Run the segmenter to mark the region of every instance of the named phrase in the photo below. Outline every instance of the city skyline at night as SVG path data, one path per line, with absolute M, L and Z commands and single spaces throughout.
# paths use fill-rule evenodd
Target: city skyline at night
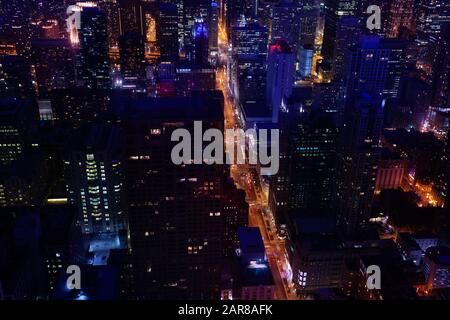
M 0 300 L 159 300 L 227 302 L 293 300 L 450 300 L 450 1 L 439 0 L 0 0 Z M 187 304 L 178 313 L 213 316 L 215 310 Z M 234 314 L 270 314 L 270 305 L 245 309 L 241 304 Z

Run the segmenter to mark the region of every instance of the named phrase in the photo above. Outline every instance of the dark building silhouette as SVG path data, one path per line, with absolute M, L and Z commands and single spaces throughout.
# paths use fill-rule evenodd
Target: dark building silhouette
M 357 1 L 353 0 L 327 0 L 324 2 L 325 6 L 325 23 L 324 27 L 323 36 L 322 55 L 326 58 L 332 58 L 335 45 L 336 45 L 336 37 L 337 27 L 339 20 L 346 16 L 352 16 L 356 15 L 357 9 Z
M 85 87 L 91 89 L 107 89 L 111 87 L 110 81 L 109 68 L 106 15 L 103 11 L 95 7 L 87 7 L 82 9 L 80 16 L 81 26 L 79 37 L 80 48 L 79 51 L 79 73 L 80 79 Z
M 135 32 L 128 32 L 120 36 L 119 42 L 120 58 L 121 72 L 123 79 L 123 87 L 128 88 L 141 88 L 144 86 L 145 74 L 145 45 L 143 37 Z
M 124 107 L 125 142 L 127 155 L 125 183 L 127 194 L 130 235 L 130 242 L 133 253 L 132 259 L 136 296 L 140 298 L 161 298 L 214 299 L 219 297 L 220 271 L 223 251 L 229 240 L 235 238 L 224 229 L 228 213 L 239 214 L 233 210 L 224 208 L 224 200 L 231 196 L 230 192 L 224 195 L 224 166 L 219 164 L 210 165 L 202 164 L 174 165 L 171 159 L 171 150 L 175 143 L 171 141 L 171 133 L 178 128 L 183 128 L 193 132 L 194 120 L 203 120 L 203 129 L 215 128 L 223 132 L 223 96 L 217 92 L 195 94 L 190 98 L 167 98 L 130 100 L 125 98 L 112 102 L 118 106 Z
M 18 55 L 0 55 L 0 93 L 2 97 L 16 97 L 20 99 L 28 99 L 33 97 L 33 89 L 30 74 L 30 65 L 28 60 Z
M 176 4 L 164 3 L 159 3 L 157 27 L 157 42 L 160 49 L 160 57 L 162 61 L 167 61 L 165 60 L 173 61 L 178 59 L 179 52 L 178 31 L 178 13 Z
M 339 223 L 345 233 L 357 233 L 367 228 L 368 220 L 370 217 L 375 188 L 378 161 L 379 161 L 381 149 L 379 145 L 381 132 L 383 123 L 383 105 L 381 99 L 377 96 L 366 94 L 360 94 L 357 98 L 352 106 L 347 109 L 345 114 L 346 124 L 343 130 L 339 147 L 338 166 L 338 192 L 337 194 L 339 203 L 338 217 Z
M 31 59 L 35 72 L 38 91 L 40 97 L 44 97 L 48 95 L 49 92 L 55 89 L 66 89 L 75 84 L 75 67 L 74 54 L 67 40 L 57 39 L 43 39 L 41 40 L 32 40 L 32 47 Z
M 345 60 L 345 56 L 347 49 L 353 46 L 357 45 L 360 35 L 362 31 L 361 24 L 361 20 L 354 16 L 347 16 L 337 21 L 336 30 L 336 42 L 334 47 L 333 60 L 333 80 L 338 81 L 342 80 L 344 76 Z

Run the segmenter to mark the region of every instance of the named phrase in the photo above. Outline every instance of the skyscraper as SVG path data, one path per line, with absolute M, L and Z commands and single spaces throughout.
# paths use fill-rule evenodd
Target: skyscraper
M 266 59 L 264 55 L 237 55 L 235 58 L 235 68 L 237 91 L 240 101 L 244 102 L 249 101 L 265 101 L 267 94 L 267 88 L 266 90 L 267 80 Z
M 219 17 L 220 13 L 219 2 L 218 0 L 211 0 L 211 12 L 209 24 L 209 31 L 208 35 L 209 45 L 209 50 L 208 54 L 212 62 L 216 60 L 219 52 L 219 41 L 218 43 L 219 37 Z
M 105 89 L 110 87 L 109 64 L 108 53 L 106 15 L 103 11 L 96 7 L 92 6 L 81 7 L 74 13 L 75 17 L 70 16 L 69 21 L 73 19 L 77 20 L 76 26 L 78 34 L 74 35 L 71 31 L 71 37 L 72 43 L 79 44 L 79 74 L 79 78 L 85 87 L 90 88 L 100 88 Z M 79 18 L 77 17 L 79 13 Z
M 338 190 L 337 195 L 339 203 L 338 216 L 338 221 L 343 231 L 349 234 L 356 234 L 366 229 L 370 217 L 375 188 L 378 161 L 380 156 L 381 149 L 379 145 L 380 138 L 383 122 L 383 102 L 379 95 L 360 93 L 356 98 L 353 105 L 346 109 L 345 118 L 347 122 L 344 127 L 339 147 L 338 168 Z
M 341 81 L 344 75 L 345 61 L 345 54 L 350 47 L 357 45 L 360 36 L 362 31 L 361 28 L 361 21 L 359 18 L 352 16 L 347 16 L 342 18 L 337 21 L 336 32 L 336 41 L 334 49 L 332 70 L 333 74 L 333 81 Z
M 146 35 L 146 28 L 145 11 L 143 3 L 141 0 L 119 0 L 119 30 L 120 36 L 130 32 L 138 34 L 144 39 Z
M 212 8 L 211 1 L 205 0 L 183 0 L 183 42 L 184 40 L 183 47 L 187 59 L 191 61 L 195 60 L 195 39 L 197 33 L 195 27 L 195 20 L 202 20 L 208 28 L 210 24 L 211 18 L 211 12 Z
M 135 32 L 128 32 L 120 36 L 119 40 L 120 56 L 121 71 L 124 88 L 144 88 L 145 68 L 145 47 L 144 40 L 141 35 Z
M 147 32 L 148 25 L 146 17 L 147 10 L 142 0 L 119 0 L 119 43 L 121 70 L 122 78 L 125 88 L 135 89 L 144 87 L 143 80 L 145 76 L 145 59 Z
M 205 23 L 202 19 L 195 19 L 194 30 L 195 34 L 194 43 L 194 63 L 197 65 L 206 65 L 208 62 L 208 51 L 209 43 L 208 41 L 209 31 Z
M 356 94 L 360 92 L 369 92 L 381 97 L 385 86 L 389 59 L 390 49 L 384 48 L 380 45 L 380 38 L 377 36 L 365 36 L 360 38 L 359 44 L 348 49 L 345 58 L 345 82 L 347 93 L 347 99 L 351 99 Z
M 291 219 L 297 217 L 332 215 L 335 207 L 335 190 L 337 154 L 338 131 L 331 115 L 324 110 L 314 109 L 302 102 L 296 101 L 295 97 L 286 100 L 288 111 L 280 114 L 280 128 L 281 132 L 280 149 L 280 170 L 271 182 L 270 186 L 269 201 L 271 209 L 275 214 L 279 226 L 283 229 L 283 225 L 291 223 Z
M 279 110 L 281 106 L 282 100 L 290 96 L 294 82 L 295 56 L 293 51 L 287 42 L 281 39 L 279 39 L 269 45 L 268 61 L 267 66 L 267 86 L 266 84 L 267 95 L 266 100 L 269 104 L 272 110 L 272 121 L 276 123 L 278 119 Z
M 193 133 L 194 120 L 203 120 L 203 131 L 211 127 L 223 132 L 223 96 L 217 92 L 204 93 L 188 98 L 130 100 L 127 98 L 113 102 L 126 107 L 124 124 L 127 144 L 127 170 L 126 179 L 131 246 L 133 251 L 133 268 L 137 298 L 196 298 L 211 299 L 219 297 L 220 270 L 224 241 L 224 223 L 226 219 L 223 207 L 223 182 L 224 166 L 219 164 L 196 164 L 174 165 L 171 159 L 171 150 L 175 143 L 171 141 L 172 132 L 178 128 L 184 128 Z
M 436 47 L 433 62 L 433 75 L 432 84 L 433 106 L 438 107 L 450 107 L 450 23 L 445 26 L 439 38 L 439 43 Z
M 236 26 L 239 20 L 240 21 L 244 16 L 245 18 L 246 6 L 246 1 L 227 0 L 223 0 L 225 5 L 226 18 L 226 22 L 227 30 L 228 34 L 231 34 L 232 30 L 232 28 Z
M 117 0 L 99 0 L 98 5 L 101 9 L 105 11 L 107 16 L 108 36 L 108 44 L 109 48 L 113 48 L 118 46 L 118 44 L 120 33 L 120 21 L 119 8 L 119 4 Z
M 383 93 L 383 97 L 391 99 L 397 99 L 399 94 L 401 78 L 406 75 L 408 63 L 407 62 L 407 49 L 409 44 L 408 40 L 398 39 L 382 39 L 380 42 L 380 47 L 389 50 L 388 64 L 387 68 L 386 81 L 384 87 Z
M 301 0 L 300 3 L 300 23 L 299 30 L 300 28 L 299 41 L 299 45 L 314 45 L 318 26 L 319 18 L 319 8 L 317 0 Z
M 41 40 L 32 40 L 32 50 L 31 59 L 36 75 L 36 79 L 39 95 L 42 96 L 54 89 L 64 89 L 75 84 L 75 66 L 74 55 L 69 43 L 67 40 L 59 39 L 45 39 Z
M 287 40 L 288 44 L 292 47 L 294 52 L 297 47 L 299 39 L 300 29 L 300 7 L 294 1 L 288 0 L 283 0 L 273 7 L 273 11 L 271 36 L 272 41 L 274 41 L 278 38 L 283 38 Z
M 346 16 L 352 16 L 356 15 L 357 9 L 357 0 L 325 0 L 325 23 L 324 27 L 323 36 L 322 55 L 326 58 L 331 58 L 333 55 L 334 48 L 336 44 L 336 34 L 338 22 L 341 19 Z
M 126 227 L 125 203 L 123 182 L 122 153 L 119 128 L 112 126 L 95 124 L 83 128 L 78 131 L 70 142 L 68 153 L 66 157 L 65 164 L 67 187 L 69 202 L 76 205 L 78 209 L 77 221 L 79 222 L 83 234 L 88 235 L 94 238 L 110 234 L 115 234 Z
M 232 30 L 232 38 L 233 54 L 232 67 L 233 71 L 232 80 L 237 87 L 237 91 L 242 102 L 249 101 L 258 101 L 266 99 L 266 64 L 268 41 L 268 29 L 257 23 L 248 23 L 248 24 L 236 26 Z
M 233 53 L 241 55 L 244 54 L 255 55 L 262 55 L 267 56 L 268 36 L 268 32 L 267 28 L 258 23 L 247 23 L 247 24 L 235 26 L 232 30 L 232 39 Z
M 306 214 L 314 214 L 316 210 L 329 210 L 335 206 L 335 188 L 334 184 L 336 177 L 336 157 L 338 132 L 331 116 L 322 110 L 309 110 L 304 112 L 299 111 L 297 121 L 293 126 L 290 135 L 290 158 L 289 191 L 288 203 L 291 210 L 298 210 Z
M 416 43 L 418 51 L 418 57 L 419 61 L 431 65 L 434 57 L 434 46 L 438 41 L 441 31 L 445 24 L 450 23 L 450 2 L 443 0 L 433 0 L 429 1 L 425 0 L 419 0 L 416 5 L 416 30 L 417 34 Z
M 27 144 L 27 140 L 33 117 L 30 100 L 26 100 L 7 98 L 2 98 L 0 101 L 0 166 L 8 164 L 17 160 L 24 150 Z
M 160 57 L 162 61 L 168 60 L 173 61 L 178 59 L 179 50 L 178 35 L 178 13 L 177 8 L 175 4 L 163 3 L 159 3 L 159 11 L 157 25 L 157 42 L 160 49 Z
M 18 55 L 0 55 L 0 95 L 3 97 L 18 97 L 22 99 L 27 99 L 33 96 L 33 89 L 31 79 L 29 75 L 30 67 L 28 60 Z

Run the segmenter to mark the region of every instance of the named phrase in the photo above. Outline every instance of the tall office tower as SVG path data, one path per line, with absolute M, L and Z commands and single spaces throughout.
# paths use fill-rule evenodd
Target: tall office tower
M 144 39 L 138 33 L 132 32 L 128 32 L 120 36 L 119 44 L 120 52 L 120 58 L 121 72 L 123 79 L 123 87 L 135 89 L 136 88 L 144 88 L 145 68 L 145 48 Z
M 312 93 L 313 107 L 317 109 L 323 110 L 332 116 L 337 127 L 340 128 L 343 121 L 344 112 L 345 104 L 345 89 L 340 83 L 332 82 L 330 83 L 326 83 L 314 84 Z
M 206 65 L 208 62 L 208 37 L 209 31 L 205 23 L 202 19 L 196 19 L 194 26 L 195 37 L 194 40 L 194 60 L 193 60 L 196 65 Z
M 217 91 L 209 94 L 203 93 L 187 98 L 133 100 L 129 98 L 113 102 L 126 106 L 124 122 L 127 145 L 127 170 L 126 179 L 131 247 L 133 251 L 133 269 L 137 298 L 215 299 L 219 297 L 220 272 L 223 250 L 225 213 L 223 209 L 223 188 L 224 166 L 219 164 L 174 164 L 171 155 L 173 147 L 178 144 L 170 139 L 173 131 L 178 128 L 194 133 L 194 120 L 202 121 L 202 129 L 214 128 L 223 132 L 223 95 Z M 184 154 L 187 158 L 192 159 L 193 155 Z
M 335 125 L 332 120 L 331 116 L 322 110 L 296 110 L 297 114 L 295 123 L 291 124 L 290 134 L 289 151 L 290 166 L 289 170 L 288 185 L 289 194 L 288 199 L 288 205 L 291 210 L 298 210 L 306 215 L 317 213 L 316 211 L 330 209 L 334 206 L 334 200 L 336 176 L 336 164 L 337 138 L 338 132 Z
M 80 11 L 74 13 L 75 17 L 72 14 L 69 18 L 69 21 L 76 18 L 78 12 L 79 21 L 75 26 L 74 33 L 71 32 L 71 42 L 79 46 L 79 74 L 84 86 L 88 88 L 98 88 L 105 89 L 110 87 L 108 51 L 108 39 L 106 23 L 106 14 L 101 10 L 94 6 L 87 6 L 85 7 L 78 7 Z
M 358 92 L 369 92 L 381 97 L 385 86 L 387 74 L 390 51 L 388 48 L 383 48 L 380 44 L 380 38 L 377 36 L 365 36 L 360 38 L 358 45 L 348 49 L 345 58 L 345 82 L 347 93 L 347 99 L 352 99 Z
M 432 98 L 432 105 L 435 107 L 450 107 L 450 22 L 444 29 L 435 48 L 435 54 L 433 64 Z
M 269 198 L 269 205 L 276 217 L 277 223 L 282 231 L 294 215 L 314 215 L 331 214 L 330 210 L 335 204 L 337 144 L 338 131 L 331 114 L 319 109 L 313 109 L 302 101 L 298 101 L 294 96 L 286 100 L 286 112 L 280 113 L 280 168 L 278 173 L 270 183 Z
M 362 32 L 361 27 L 361 21 L 359 18 L 352 16 L 348 16 L 338 20 L 336 28 L 336 43 L 334 48 L 332 72 L 334 81 L 338 81 L 342 80 L 344 76 L 345 60 L 345 54 L 350 47 L 357 45 L 360 36 Z
M 248 24 L 236 26 L 232 29 L 232 40 L 233 53 L 239 55 L 260 55 L 267 56 L 268 38 L 268 29 L 260 24 L 258 23 L 248 23 Z
M 245 2 L 244 7 L 244 14 L 247 19 L 249 19 L 256 20 L 258 17 L 258 10 L 260 3 L 259 5 L 260 0 L 246 0 L 242 1 Z
M 353 105 L 346 110 L 345 117 L 347 123 L 343 128 L 338 159 L 338 184 L 337 197 L 339 202 L 338 217 L 338 221 L 344 233 L 356 234 L 364 230 L 367 226 L 368 220 L 370 217 L 375 187 L 377 168 L 381 149 L 379 145 L 383 122 L 383 102 L 379 95 L 360 93 L 356 98 Z
M 179 34 L 178 25 L 178 13 L 176 4 L 164 3 L 160 3 L 157 17 L 157 21 L 156 25 L 157 29 L 157 40 L 158 46 L 160 50 L 160 57 L 162 61 L 175 61 L 178 59 L 179 51 L 178 32 Z
M 249 206 L 245 199 L 245 191 L 241 189 L 237 189 L 232 179 L 228 178 L 224 183 L 223 195 L 223 212 L 225 216 L 224 229 L 225 227 L 224 234 L 223 255 L 226 257 L 231 257 L 235 256 L 237 247 L 239 249 L 238 229 L 248 225 L 248 216 Z
M 268 29 L 257 23 L 252 22 L 246 24 L 233 27 L 231 40 L 233 49 L 233 73 L 232 80 L 236 81 L 238 94 L 241 101 L 260 101 L 266 99 L 266 64 L 268 41 Z
M 310 77 L 312 69 L 312 65 L 314 53 L 314 47 L 311 45 L 301 45 L 298 50 L 298 72 L 301 79 Z
M 256 19 L 260 24 L 264 26 L 270 30 L 271 28 L 271 24 L 273 8 L 278 2 L 278 0 L 260 0 L 258 1 L 257 12 L 257 19 Z
M 418 0 L 417 9 L 416 27 L 417 33 L 417 44 L 421 50 L 419 58 L 423 61 L 431 63 L 434 55 L 434 50 L 433 45 L 438 42 L 441 31 L 444 25 L 450 21 L 450 3 L 445 0 Z
M 288 98 L 291 94 L 294 83 L 295 61 L 295 56 L 293 50 L 286 41 L 282 39 L 278 39 L 273 43 L 269 45 L 269 49 L 267 67 L 267 82 L 266 89 L 267 91 L 266 100 L 269 104 L 272 111 L 272 122 L 276 123 L 278 122 L 279 112 L 283 99 Z
M 266 77 L 267 79 L 266 60 L 264 55 L 237 55 L 235 59 L 236 71 L 235 69 L 239 100 L 243 102 L 250 101 L 265 101 L 266 95 Z
M 218 57 L 219 46 L 218 42 L 219 36 L 219 21 L 220 9 L 218 0 L 212 0 L 211 5 L 211 14 L 209 24 L 208 32 L 209 46 L 209 50 L 208 54 L 211 61 L 212 62 L 216 61 Z
M 123 82 L 126 88 L 134 89 L 143 87 L 143 79 L 145 75 L 145 45 L 147 37 L 148 20 L 146 18 L 146 9 L 142 0 L 119 0 L 119 45 L 121 68 L 121 73 L 123 78 Z
M 282 38 L 286 39 L 295 52 L 298 44 L 300 31 L 300 14 L 301 10 L 299 6 L 292 0 L 283 0 L 273 7 L 272 12 L 272 23 L 271 38 L 273 42 L 278 38 Z
M 400 84 L 401 79 L 406 75 L 407 69 L 407 50 L 409 42 L 407 40 L 399 39 L 381 39 L 380 43 L 380 47 L 385 49 L 389 49 L 388 65 L 387 68 L 386 80 L 383 92 L 383 97 L 391 100 L 394 99 L 398 99 L 399 96 Z
M 316 32 L 318 27 L 319 17 L 319 8 L 317 0 L 298 0 L 300 8 L 300 26 L 299 45 L 314 45 L 316 36 Z
M 245 1 L 231 0 L 224 0 L 225 2 L 226 22 L 227 32 L 229 35 L 233 33 L 232 32 L 233 27 L 237 25 L 239 21 L 241 21 L 242 17 L 245 17 L 245 5 L 246 5 Z
M 195 21 L 202 19 L 206 26 L 210 26 L 211 14 L 211 10 L 212 8 L 210 0 L 183 0 L 183 42 L 184 40 L 183 46 L 187 59 L 191 61 L 195 60 L 195 38 L 196 34 L 195 25 Z
M 394 38 L 399 37 L 401 28 L 405 28 L 412 32 L 414 31 L 414 7 L 416 0 L 393 0 L 390 4 L 388 21 L 388 25 L 387 36 Z
M 32 40 L 31 57 L 32 66 L 34 69 L 39 96 L 42 97 L 54 89 L 64 89 L 75 84 L 75 69 L 74 54 L 70 46 L 70 43 L 65 39 L 44 39 L 40 40 Z
M 334 48 L 336 44 L 336 37 L 337 25 L 339 20 L 346 16 L 355 16 L 358 8 L 357 5 L 358 4 L 356 0 L 324 0 L 325 8 L 325 23 L 324 27 L 323 36 L 322 55 L 326 58 L 332 58 L 333 56 Z
M 179 49 L 183 48 L 184 46 L 184 0 L 175 0 L 172 2 L 176 5 L 177 9 L 177 13 L 178 17 L 177 16 L 178 30 L 178 41 Z
M 117 0 L 99 0 L 98 5 L 101 9 L 105 11 L 107 16 L 108 41 L 109 48 L 117 47 L 118 45 L 120 33 L 120 24 L 119 5 Z
M 33 88 L 31 80 L 31 71 L 29 63 L 26 58 L 16 55 L 0 55 L 0 97 L 6 97 L 8 96 L 17 98 L 26 99 L 32 97 L 33 92 Z
M 122 145 L 117 127 L 106 125 L 94 124 L 83 128 L 76 132 L 70 142 L 65 161 L 65 172 L 69 202 L 79 207 L 77 219 L 83 234 L 95 237 L 110 234 L 114 234 L 125 227 L 125 221 L 124 192 L 122 170 Z
M 119 34 L 123 35 L 127 33 L 137 33 L 145 39 L 146 33 L 146 26 L 145 11 L 143 1 L 139 0 L 118 0 L 119 8 Z
M 417 71 L 402 77 L 399 93 L 399 99 L 398 108 L 393 109 L 394 113 L 389 114 L 389 112 L 385 112 L 385 125 L 389 127 L 406 128 L 413 128 L 418 131 L 422 129 L 427 117 L 429 107 L 431 103 L 432 86 L 427 82 L 425 77 L 423 77 L 423 72 Z
M 28 134 L 28 131 L 31 127 L 33 117 L 32 110 L 32 106 L 29 100 L 11 99 L 2 97 L 0 100 L 0 165 L 6 165 L 17 160 L 20 156 L 25 148 Z
M 47 190 L 47 185 L 49 177 L 47 165 L 45 156 L 37 150 L 27 150 L 20 154 L 16 160 L 12 161 L 5 165 L 0 166 L 0 206 L 12 207 L 29 206 L 38 206 L 43 204 Z

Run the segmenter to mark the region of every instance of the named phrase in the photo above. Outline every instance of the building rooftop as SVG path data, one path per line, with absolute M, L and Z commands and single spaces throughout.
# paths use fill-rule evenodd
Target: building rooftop
M 441 265 L 450 266 L 450 247 L 444 246 L 434 246 L 436 247 L 431 247 L 426 250 L 426 256 L 435 263 Z
M 265 250 L 264 243 L 260 231 L 258 227 L 240 227 L 238 231 L 238 235 L 242 252 L 264 252 Z
M 259 286 L 269 286 L 274 285 L 274 282 L 271 270 L 268 264 L 267 263 L 263 264 L 256 264 L 244 267 L 241 270 L 242 286 L 246 287 Z
M 224 119 L 223 110 L 223 93 L 220 91 L 205 91 L 201 92 L 192 92 L 192 97 L 183 97 L 155 98 L 141 97 L 135 98 L 130 95 L 116 94 L 112 96 L 112 105 L 115 113 L 121 118 L 128 120 L 146 120 L 150 119 L 170 121 L 171 120 L 176 121 L 181 119 L 185 121 L 190 120 L 217 120 L 219 121 Z

